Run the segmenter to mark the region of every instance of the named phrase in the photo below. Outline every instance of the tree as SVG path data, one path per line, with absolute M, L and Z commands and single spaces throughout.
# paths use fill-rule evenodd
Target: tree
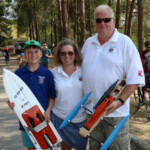
M 59 39 L 60 41 L 63 36 L 63 29 L 62 16 L 62 9 L 61 0 L 56 1 L 58 2 L 58 18 L 59 22 L 58 27 L 59 25 L 59 31 L 58 29 L 59 33 Z
M 119 29 L 120 15 L 121 1 L 122 0 L 117 0 L 116 14 L 116 22 L 115 26 L 118 30 Z
M 69 30 L 68 17 L 68 13 L 67 0 L 62 0 L 62 18 L 63 22 L 62 20 L 63 24 L 63 37 L 69 37 Z
M 128 25 L 128 21 L 129 11 L 129 4 L 130 0 L 127 0 L 126 4 L 127 2 L 126 6 L 126 10 L 125 23 L 125 28 L 124 33 L 127 34 Z
M 6 46 L 8 43 L 9 45 L 9 43 L 11 39 L 12 38 L 11 33 L 12 32 L 10 26 L 9 28 L 9 24 L 7 20 L 4 16 L 5 12 L 5 8 L 6 6 L 4 2 L 5 1 L 0 1 L 0 46 Z
M 143 0 L 140 0 L 137 2 L 138 6 L 138 46 L 139 52 L 143 51 Z
M 131 32 L 131 28 L 132 16 L 135 2 L 135 0 L 132 0 L 130 8 L 129 16 L 128 23 L 127 34 L 130 38 Z
M 85 5 L 84 0 L 80 0 L 80 21 L 81 19 L 80 24 L 81 31 L 80 34 L 80 39 L 81 37 L 80 41 L 80 45 L 81 47 L 84 43 L 85 39 L 85 7 L 84 3 Z

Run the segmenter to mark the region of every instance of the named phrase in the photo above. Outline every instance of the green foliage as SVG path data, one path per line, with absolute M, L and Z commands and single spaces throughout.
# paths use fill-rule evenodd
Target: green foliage
M 3 1 L 0 1 L 0 19 L 3 15 L 4 17 L 4 11 L 5 5 Z
M 15 0 L 15 4 L 13 7 L 16 15 L 18 38 L 22 37 L 20 36 L 22 35 L 26 35 L 25 39 L 29 39 L 30 31 L 29 29 L 31 29 L 33 34 L 32 37 L 34 36 L 35 37 L 36 32 L 35 27 L 38 26 L 38 30 L 40 37 L 40 42 L 44 42 L 46 39 L 48 43 L 50 43 L 54 37 L 54 23 L 56 22 L 57 33 L 57 37 L 59 35 L 58 26 L 60 22 L 59 23 L 58 16 L 58 1 L 54 0 Z M 108 4 L 108 0 L 91 0 L 91 28 L 89 25 L 89 0 L 85 0 L 85 11 L 86 37 L 87 39 L 90 35 L 90 28 L 92 31 L 92 35 L 95 34 L 94 13 L 95 8 L 98 6 L 102 4 Z M 11 38 L 9 25 L 13 23 L 14 22 L 6 22 L 6 19 L 3 19 L 4 12 L 6 7 L 10 6 L 10 4 L 11 0 L 6 0 L 4 1 L 8 3 L 7 4 L 2 1 L 0 1 L 0 34 L 1 38 L 0 39 L 5 40 L 8 42 Z M 144 41 L 146 40 L 150 40 L 150 23 L 149 19 L 150 17 L 150 11 L 149 7 L 150 5 L 150 1 L 148 0 L 144 0 L 143 3 L 144 18 L 143 22 L 144 28 Z M 70 37 L 74 39 L 74 29 L 75 23 L 74 25 L 75 17 L 75 10 L 74 8 L 75 4 L 73 0 L 68 0 L 69 25 L 69 29 Z M 135 3 L 135 6 L 132 20 L 131 35 L 132 40 L 133 40 L 137 47 L 138 47 L 138 28 L 137 3 Z M 125 21 L 126 5 L 127 1 L 126 0 L 122 0 L 121 3 L 120 26 L 119 31 L 124 34 Z M 78 21 L 77 19 L 78 25 L 78 33 L 80 33 L 80 14 L 79 5 L 78 7 Z M 116 16 L 116 3 L 117 1 L 112 0 L 112 8 L 114 12 Z M 7 29 L 9 31 L 5 32 L 3 32 Z M 77 33 L 76 34 L 76 36 L 80 36 Z M 53 41 L 55 40 L 54 38 Z
M 7 45 L 12 38 L 11 35 L 11 28 L 9 26 L 9 22 L 8 24 L 7 19 L 4 18 L 5 6 L 6 6 L 4 2 L 2 1 L 0 1 L 0 46 L 4 46 Z

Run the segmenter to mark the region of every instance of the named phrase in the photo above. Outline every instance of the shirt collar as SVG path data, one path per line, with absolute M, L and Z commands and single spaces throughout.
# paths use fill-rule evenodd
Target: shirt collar
M 62 66 L 58 66 L 58 73 L 62 74 L 63 76 L 68 77 L 68 75 L 63 71 Z M 75 71 L 72 75 L 77 73 L 79 71 L 79 67 L 77 66 L 76 65 L 76 70 Z
M 24 67 L 23 72 L 31 72 L 28 68 L 28 62 Z M 43 66 L 40 64 L 39 68 L 33 72 L 43 72 L 42 69 Z
M 116 28 L 114 28 L 115 30 L 112 36 L 109 40 L 110 41 L 105 42 L 108 43 L 106 42 L 116 43 L 118 41 L 119 33 Z M 98 33 L 96 33 L 93 37 L 91 42 L 99 45 L 100 44 L 98 40 Z

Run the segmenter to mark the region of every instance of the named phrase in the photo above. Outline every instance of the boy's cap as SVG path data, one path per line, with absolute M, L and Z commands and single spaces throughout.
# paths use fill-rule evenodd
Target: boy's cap
M 27 47 L 32 46 L 36 46 L 40 48 L 41 51 L 41 44 L 38 42 L 34 40 L 29 40 L 31 41 L 27 41 L 24 45 L 24 51 Z

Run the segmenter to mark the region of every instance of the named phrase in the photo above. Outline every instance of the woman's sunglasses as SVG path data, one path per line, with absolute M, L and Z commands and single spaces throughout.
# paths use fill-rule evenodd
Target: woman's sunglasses
M 96 19 L 96 23 L 102 23 L 103 20 L 105 24 L 106 23 L 110 22 L 112 18 L 96 18 L 95 21 Z
M 68 52 L 60 52 L 60 56 L 67 56 L 65 55 L 73 56 L 74 54 L 74 52 L 70 51 Z

